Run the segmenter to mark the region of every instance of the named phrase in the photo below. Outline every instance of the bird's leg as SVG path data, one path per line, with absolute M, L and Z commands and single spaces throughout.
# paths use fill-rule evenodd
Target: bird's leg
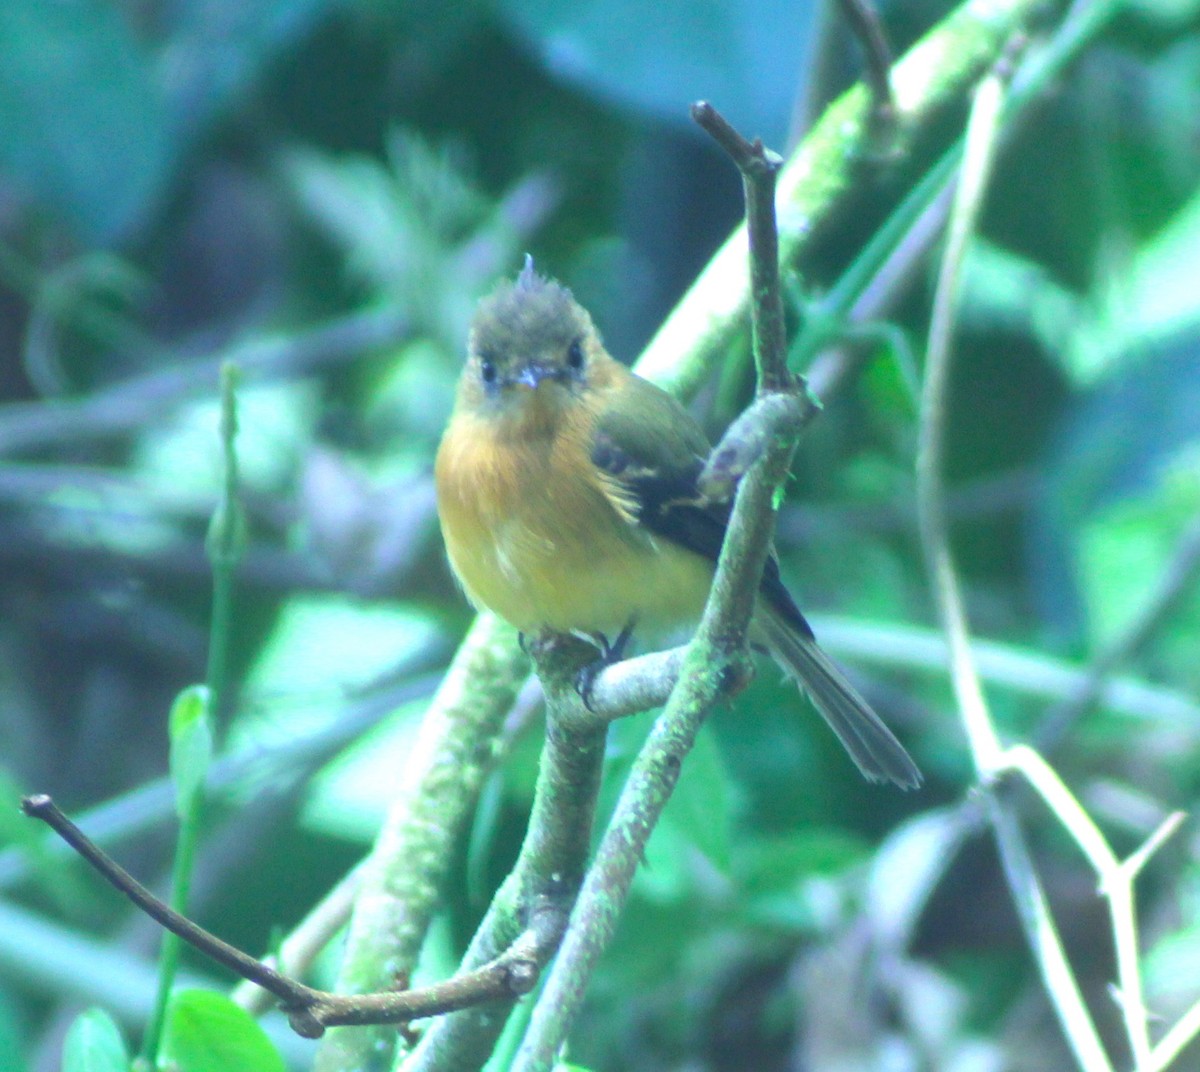
M 611 644 L 602 633 L 589 633 L 586 638 L 600 649 L 599 657 L 581 669 L 576 678 L 575 686 L 587 710 L 593 711 L 591 703 L 591 692 L 596 678 L 606 667 L 622 660 L 626 648 L 632 636 L 636 623 L 636 619 L 630 619 Z

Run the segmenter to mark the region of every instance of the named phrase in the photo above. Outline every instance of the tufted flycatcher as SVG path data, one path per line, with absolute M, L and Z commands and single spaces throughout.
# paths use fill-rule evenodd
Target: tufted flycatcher
M 438 451 L 435 474 L 441 525 L 451 566 L 475 606 L 488 608 L 526 634 L 545 629 L 591 637 L 606 655 L 619 653 L 635 624 L 657 631 L 698 619 L 707 598 L 731 508 L 702 501 L 696 484 L 710 446 L 698 424 L 676 399 L 610 358 L 589 315 L 560 284 L 537 275 L 529 258 L 515 283 L 502 283 L 478 308 L 470 333 L 466 366 L 459 382 L 454 411 Z M 781 579 L 775 555 L 766 562 L 750 634 L 810 697 L 867 779 L 918 787 L 922 774 L 899 742 L 821 648 Z

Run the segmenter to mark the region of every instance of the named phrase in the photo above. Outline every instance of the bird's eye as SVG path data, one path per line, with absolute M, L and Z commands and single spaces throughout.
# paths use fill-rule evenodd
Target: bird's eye
M 583 368 L 585 357 L 584 358 L 583 342 L 582 338 L 576 338 L 571 343 L 567 352 L 567 363 L 570 368 L 574 370 L 578 370 Z
M 490 385 L 496 382 L 498 374 L 495 361 L 488 357 L 481 357 L 480 362 L 480 376 L 484 384 Z

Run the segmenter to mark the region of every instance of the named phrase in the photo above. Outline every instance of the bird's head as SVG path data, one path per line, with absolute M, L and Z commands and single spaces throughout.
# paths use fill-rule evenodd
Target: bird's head
M 574 299 L 568 288 L 537 274 L 529 257 L 515 282 L 503 282 L 478 307 L 470 332 L 467 363 L 460 386 L 460 402 L 479 413 L 523 421 L 546 422 L 576 401 L 587 386 L 596 361 L 606 359 L 599 336 L 589 315 Z

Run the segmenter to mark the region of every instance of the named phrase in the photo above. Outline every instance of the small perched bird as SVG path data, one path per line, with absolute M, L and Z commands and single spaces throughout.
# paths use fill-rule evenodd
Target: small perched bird
M 635 624 L 657 631 L 699 619 L 709 591 L 731 508 L 702 501 L 696 484 L 710 446 L 696 421 L 673 397 L 610 358 L 589 315 L 563 286 L 537 275 L 529 258 L 515 283 L 503 283 L 480 304 L 474 319 L 454 411 L 438 451 L 435 476 L 441 525 L 451 566 L 475 606 L 488 608 L 526 634 L 543 629 L 589 636 L 607 656 L 618 656 Z M 812 632 L 781 580 L 773 554 L 764 571 L 750 634 L 808 694 L 867 779 L 915 788 L 922 776 L 907 752 L 816 642 Z

